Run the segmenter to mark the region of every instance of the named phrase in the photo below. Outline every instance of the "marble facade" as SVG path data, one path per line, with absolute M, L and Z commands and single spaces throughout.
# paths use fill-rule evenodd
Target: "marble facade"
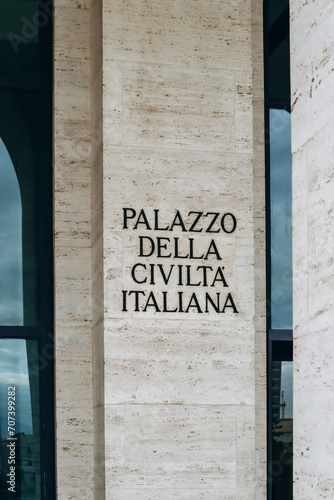
M 54 187 L 57 497 L 62 500 L 195 499 L 266 499 L 266 338 L 264 120 L 262 0 L 213 0 L 196 2 L 192 0 L 54 0 Z M 330 350 L 319 347 L 319 363 L 314 363 L 314 348 L 324 340 L 330 345 L 331 285 L 327 272 L 332 266 L 328 252 L 322 255 L 316 240 L 325 238 L 330 248 L 330 218 L 320 227 L 313 222 L 326 210 L 330 214 L 330 135 L 333 123 L 322 97 L 322 88 L 330 96 L 332 86 L 331 55 L 309 50 L 321 27 L 310 25 L 311 39 L 299 52 L 299 19 L 318 17 L 310 10 L 316 8 L 296 0 L 292 2 L 292 47 L 293 125 L 295 241 L 294 264 L 300 276 L 307 257 L 316 265 L 306 287 L 303 280 L 295 280 L 295 354 L 298 373 L 295 378 L 296 496 L 299 500 L 323 498 L 330 484 L 330 449 L 326 453 L 326 468 L 313 477 L 314 461 L 306 461 L 315 423 L 331 413 L 330 385 L 323 395 L 319 388 L 330 375 Z M 236 230 L 205 233 L 209 213 L 233 214 L 237 222 Z M 227 287 L 222 280 L 206 287 L 196 268 L 204 265 L 222 269 Z M 306 418 L 307 395 L 311 386 L 320 405 L 311 418 Z M 151 256 L 140 256 L 140 237 L 154 240 L 156 247 Z M 332 433 L 327 419 L 328 433 L 315 432 L 319 443 L 314 451 L 321 469 L 322 443 Z M 207 258 L 185 258 L 191 237 L 197 256 L 205 255 L 213 239 L 220 258 L 212 247 Z M 220 313 L 210 303 L 206 313 L 205 293 L 220 294 Z M 203 312 L 199 312 L 194 299 L 188 312 L 180 312 L 178 292 L 184 292 L 183 311 L 189 303 L 195 293 Z M 196 232 L 189 232 L 192 211 L 204 213 Z M 323 0 L 323 27 L 334 15 L 330 3 Z M 133 293 L 125 308 L 123 291 L 140 291 L 138 312 Z M 232 295 L 238 313 L 231 308 L 221 313 L 228 292 Z M 310 76 L 320 57 L 316 81 L 305 81 L 305 60 Z M 321 282 L 326 287 L 324 312 L 317 300 Z M 124 207 L 137 212 L 124 228 Z M 159 226 L 167 229 L 154 231 L 154 210 L 159 210 Z M 169 231 L 178 210 L 187 232 L 180 223 Z M 163 292 L 168 294 L 171 312 L 164 312 Z M 144 309 L 151 291 L 159 302 L 159 311 L 153 301 Z M 311 107 L 314 118 L 305 125 L 305 110 Z M 182 286 L 174 274 L 183 265 Z M 326 154 L 319 170 L 318 147 Z M 135 263 L 143 264 L 136 271 L 137 283 L 131 274 Z M 153 285 L 149 273 L 153 264 L 157 273 Z M 149 219 L 149 229 L 143 215 L 135 229 L 141 209 Z M 179 242 L 180 255 L 175 257 L 175 237 Z M 187 265 L 193 274 L 187 286 Z M 305 319 L 305 300 L 309 307 L 309 318 Z M 162 254 L 171 257 L 158 257 L 158 237 Z M 163 277 L 173 272 L 167 284 Z M 306 213 L 306 205 L 315 208 Z
M 334 129 L 332 111 L 334 104 L 334 36 L 331 27 L 334 17 L 334 5 L 330 2 L 323 1 L 303 4 L 297 1 L 291 1 L 291 73 L 293 180 L 293 207 L 294 325 L 294 498 L 321 499 L 334 497 L 333 457 L 334 431 L 332 419 L 334 375 L 332 358 L 333 348 L 333 299 L 334 295 L 333 234 L 334 183 L 333 176 L 333 137 Z M 301 37 L 305 42 L 300 44 Z
M 239 1 L 231 2 L 214 1 L 194 6 L 194 2 L 87 2 L 55 3 L 55 174 L 57 457 L 59 498 L 241 498 L 265 498 L 265 394 L 264 223 L 263 104 L 261 42 L 261 3 Z M 122 228 L 123 207 L 160 212 L 160 226 L 180 212 L 190 228 L 189 211 L 204 212 L 218 214 L 232 213 L 238 225 L 231 235 L 214 225 L 215 234 L 186 233 L 176 225 L 173 232 L 157 232 L 154 237 L 177 239 L 186 246 L 192 237 L 198 255 L 212 246 L 206 260 L 174 258 L 163 261 L 165 272 L 172 266 L 189 266 L 194 273 L 199 265 L 221 269 L 220 279 L 210 289 L 214 301 L 220 292 L 222 305 L 228 291 L 233 296 L 237 313 L 229 308 L 221 315 L 211 305 L 206 314 L 191 306 L 189 313 L 159 313 L 151 306 L 147 312 L 122 311 L 122 290 L 137 285 L 131 278 L 131 268 L 138 261 L 138 238 L 152 235 L 141 224 L 139 232 Z M 188 300 L 194 292 L 203 303 L 207 288 L 195 285 L 193 276 L 188 284 L 181 287 L 173 279 L 166 288 L 172 301 L 180 289 Z M 140 290 L 161 294 L 165 284 L 161 281 Z M 155 256 L 142 258 L 148 265 L 161 263 Z

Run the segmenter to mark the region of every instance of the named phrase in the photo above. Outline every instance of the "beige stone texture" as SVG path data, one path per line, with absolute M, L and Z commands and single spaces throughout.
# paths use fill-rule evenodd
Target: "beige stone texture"
M 54 138 L 55 219 L 56 347 L 57 494 L 59 499 L 219 499 L 266 499 L 266 410 L 264 186 L 262 30 L 262 2 L 255 0 L 166 1 L 58 0 L 55 5 Z M 122 229 L 122 207 L 143 208 L 151 218 L 155 208 L 160 210 L 161 224 L 169 224 L 178 208 L 189 226 L 191 210 L 235 214 L 238 226 L 232 234 L 214 233 L 152 232 L 154 236 L 178 238 L 184 249 L 193 236 L 197 251 L 203 253 L 214 238 L 223 260 L 219 261 L 211 254 L 207 260 L 166 259 L 165 265 L 223 265 L 228 288 L 219 283 L 209 289 L 213 293 L 232 293 L 240 313 L 167 313 L 122 311 L 121 290 L 135 286 L 129 274 L 138 257 L 138 236 L 152 235 L 147 230 Z M 153 288 L 160 298 L 163 289 L 173 296 L 178 287 L 175 275 L 164 288 L 161 276 L 154 287 L 136 287 L 147 292 Z M 179 288 L 187 294 L 195 292 L 203 302 L 206 288 L 192 286 Z M 160 264 L 158 258 L 144 260 L 145 264 Z
M 172 499 L 185 500 L 247 500 L 252 497 L 252 492 L 248 489 L 241 489 L 221 488 L 223 489 L 202 488 L 194 489 L 190 487 L 186 489 L 164 488 L 154 489 L 144 488 L 128 490 L 115 490 L 107 496 L 108 500 L 168 500 Z
M 237 439 L 236 416 L 236 408 L 232 406 L 227 407 L 211 405 L 209 414 L 206 406 L 168 405 L 126 405 L 124 409 L 123 423 L 116 435 L 120 456 L 117 460 L 116 450 L 112 447 L 110 457 L 107 446 L 106 455 L 107 491 L 123 489 L 125 485 L 130 489 L 139 487 L 172 488 L 214 488 L 224 486 L 234 488 L 236 481 L 236 445 Z M 115 443 L 115 430 L 106 425 L 106 441 Z M 114 416 L 113 406 L 110 410 Z M 238 440 L 243 441 L 241 434 Z M 111 423 L 116 418 L 112 416 Z M 109 428 L 112 434 L 109 438 Z
M 264 284 L 266 280 L 265 209 L 265 163 L 264 152 L 265 148 L 264 139 L 264 83 L 263 60 L 263 2 L 252 0 L 251 8 L 252 36 L 251 40 L 252 54 L 252 121 L 253 133 L 252 137 L 253 173 L 254 231 L 254 285 L 255 297 L 254 306 L 255 312 L 254 316 L 255 334 L 255 439 L 256 461 L 255 468 L 256 500 L 267 500 L 267 372 L 266 339 L 267 335 L 266 326 L 266 294 Z
M 200 150 L 217 149 L 227 151 L 235 151 L 235 137 L 234 116 L 236 109 L 234 101 L 237 91 L 233 73 L 225 70 L 209 69 L 203 69 L 187 67 L 136 64 L 132 62 L 131 66 L 124 64 L 123 75 L 124 84 L 123 89 L 123 140 L 125 145 L 139 145 L 151 147 L 159 146 Z
M 55 243 L 55 316 L 56 408 L 56 436 L 57 498 L 61 500 L 79 499 L 92 500 L 94 481 L 92 359 L 92 288 L 91 265 L 91 149 L 90 84 L 90 15 L 88 2 L 65 2 L 56 0 L 54 12 L 54 219 Z
M 292 133 L 293 163 L 293 196 L 294 334 L 294 499 L 333 499 L 334 489 L 333 459 L 334 431 L 332 418 L 333 410 L 333 390 L 334 376 L 332 355 L 334 347 L 332 331 L 334 318 L 333 307 L 334 284 L 333 243 L 334 184 L 333 141 L 334 130 L 332 112 L 334 104 L 334 39 L 332 27 L 334 20 L 334 7 L 332 2 L 321 1 L 311 3 L 294 0 L 291 4 Z
M 217 68 L 238 70 L 246 68 L 246 72 L 251 65 L 251 9 L 249 1 L 235 0 L 224 2 L 213 0 L 194 4 L 191 0 L 180 2 L 176 0 L 165 2 L 154 0 L 148 2 L 144 0 L 138 1 L 133 0 L 121 2 L 114 0 L 109 0 L 104 3 L 104 26 L 109 29 L 104 29 L 104 58 L 111 60 L 121 60 L 130 62 L 139 61 L 145 66 L 149 63 L 161 63 L 172 66 Z
M 249 352 L 254 341 L 250 336 L 250 327 L 243 324 L 238 327 L 225 328 L 223 336 L 221 322 L 190 320 L 176 329 L 174 320 L 160 320 L 137 320 L 135 326 L 132 320 L 110 321 L 106 322 L 105 341 L 105 378 L 113 382 L 105 395 L 105 404 L 190 404 L 193 400 L 198 404 L 254 404 L 254 360 L 249 359 Z M 238 364 L 230 357 L 234 351 Z M 241 374 L 240 363 L 244 367 Z
M 102 84 L 102 2 L 98 0 L 93 0 L 91 7 L 90 17 L 91 21 L 91 131 L 92 153 L 91 157 L 92 167 L 92 187 L 91 191 L 92 225 L 91 243 L 92 247 L 92 323 L 93 345 L 92 354 L 93 376 L 92 380 L 93 394 L 94 436 L 94 494 L 93 499 L 98 500 L 105 498 L 105 429 L 104 406 L 104 282 L 103 255 L 103 129 Z
M 93 438 L 92 429 L 93 419 L 92 408 L 83 410 L 81 407 L 73 405 L 69 408 L 57 408 L 57 432 L 61 437 L 61 444 L 58 439 L 57 453 L 58 493 L 58 498 L 70 498 L 74 496 L 88 499 L 92 498 L 91 487 L 93 479 L 93 472 L 91 459 L 92 455 Z M 79 493 L 83 486 L 85 483 L 85 492 Z
M 330 112 L 333 102 L 333 87 L 334 83 L 333 62 L 333 37 L 332 33 L 333 11 L 333 3 L 326 0 L 305 3 L 300 0 L 291 0 L 291 7 L 291 76 L 291 105 L 293 112 L 292 151 L 296 152 L 309 140 L 332 123 L 332 117 Z M 307 107 L 307 117 L 305 120 L 305 111 Z
M 105 442 L 105 493 L 107 499 L 132 498 L 266 498 L 266 372 L 264 208 L 263 80 L 262 57 L 262 2 L 165 2 L 161 1 L 121 2 L 109 0 L 103 3 L 102 122 L 103 227 L 102 238 L 96 233 L 97 256 L 103 253 L 103 285 L 103 324 L 104 394 L 97 399 L 103 401 Z M 207 264 L 224 266 L 229 290 L 236 298 L 239 314 L 230 311 L 223 315 L 173 312 L 166 315 L 151 308 L 146 312 L 122 311 L 122 290 L 154 291 L 160 301 L 163 289 L 172 295 L 177 291 L 196 292 L 201 299 L 207 290 L 202 287 L 178 288 L 175 275 L 166 286 L 160 275 L 154 288 L 148 284 L 134 287 L 130 271 L 139 258 L 139 236 L 179 238 L 184 250 L 192 235 L 201 255 L 213 237 L 222 255 L 222 262 L 210 257 Z M 143 208 L 150 220 L 158 208 L 161 226 L 170 224 L 178 208 L 189 226 L 189 211 L 233 213 L 237 219 L 237 230 L 231 234 L 192 233 L 138 230 L 122 228 L 122 207 L 132 207 L 138 212 Z M 172 258 L 164 261 L 167 271 L 170 265 L 205 263 Z M 156 255 L 141 261 L 148 265 L 161 263 Z M 210 291 L 224 293 L 224 288 L 217 285 Z

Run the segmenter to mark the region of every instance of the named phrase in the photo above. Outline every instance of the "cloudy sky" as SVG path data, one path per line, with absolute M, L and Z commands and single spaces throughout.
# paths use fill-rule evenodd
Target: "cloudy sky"
M 27 434 L 32 434 L 32 423 L 31 404 L 30 387 L 27 358 L 26 343 L 30 342 L 29 348 L 33 348 L 37 349 L 37 342 L 17 339 L 0 339 L 0 404 L 1 426 L 1 436 L 6 438 L 8 437 L 7 420 L 7 411 L 8 387 L 15 386 L 16 390 L 16 432 L 24 432 Z M 35 347 L 32 343 L 36 344 Z
M 22 268 L 22 216 L 20 192 L 15 171 L 8 153 L 2 140 L 0 139 L 0 272 L 0 325 L 23 325 L 23 291 Z M 8 386 L 16 385 L 17 432 L 32 433 L 32 427 L 30 391 L 27 360 L 26 341 L 20 340 L 0 339 L 0 393 L 1 435 L 7 437 L 7 396 Z
M 23 325 L 23 293 L 22 270 L 22 216 L 20 192 L 16 175 L 14 168 L 8 153 L 2 140 L 0 138 L 0 177 L 1 181 L 0 186 L 0 324 L 5 325 Z
M 286 110 L 272 109 L 270 113 L 270 152 L 271 174 L 270 183 L 271 205 L 271 240 L 272 304 L 272 328 L 292 328 L 292 199 L 291 176 L 292 171 L 290 114 Z

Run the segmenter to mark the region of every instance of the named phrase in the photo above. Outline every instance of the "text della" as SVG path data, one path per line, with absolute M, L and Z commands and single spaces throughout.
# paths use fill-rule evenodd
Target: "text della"
M 131 266 L 130 275 L 133 288 L 122 291 L 122 312 L 185 313 L 239 313 L 235 299 L 229 289 L 228 277 L 223 262 L 222 251 L 214 236 L 220 233 L 233 234 L 237 227 L 237 218 L 231 213 L 188 211 L 183 214 L 178 210 L 171 214 L 169 223 L 161 223 L 159 208 L 148 213 L 143 209 L 123 208 L 123 229 L 133 231 L 140 230 L 141 234 L 137 237 L 137 251 L 138 261 Z M 213 235 L 205 240 L 205 245 L 199 243 L 203 235 Z M 167 290 L 163 288 L 171 284 L 175 285 Z

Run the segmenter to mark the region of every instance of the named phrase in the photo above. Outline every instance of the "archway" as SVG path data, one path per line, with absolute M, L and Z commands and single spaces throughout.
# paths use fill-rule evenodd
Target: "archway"
M 0 137 L 0 273 L 1 277 L 0 284 L 0 320 L 1 324 L 10 326 L 17 325 L 23 325 L 23 267 L 22 244 L 22 207 L 20 190 L 15 168 L 5 145 Z

